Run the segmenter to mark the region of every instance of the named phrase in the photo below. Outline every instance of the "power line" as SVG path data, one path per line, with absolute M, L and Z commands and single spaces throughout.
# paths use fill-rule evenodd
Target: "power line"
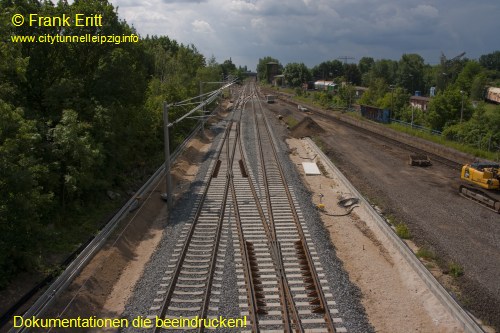
M 336 59 L 339 59 L 344 60 L 344 64 L 347 64 L 347 60 L 352 60 L 356 59 L 354 57 L 344 56 L 343 57 L 339 57 Z

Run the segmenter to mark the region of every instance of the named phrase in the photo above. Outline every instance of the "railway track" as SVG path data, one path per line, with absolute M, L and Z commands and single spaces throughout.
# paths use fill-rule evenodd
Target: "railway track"
M 208 174 L 190 223 L 185 225 L 170 257 L 168 267 L 150 309 L 150 317 L 158 317 L 162 319 L 185 318 L 218 318 L 223 284 L 225 252 L 229 241 L 235 248 L 234 265 L 237 276 L 238 300 L 231 300 L 237 303 L 241 315 L 249 318 L 243 332 L 347 332 L 338 313 L 318 256 L 293 191 L 287 184 L 278 156 L 270 128 L 267 123 L 262 105 L 254 86 L 245 86 L 235 105 L 232 117 L 220 142 L 218 151 Z M 255 137 L 247 140 L 257 140 L 257 156 L 250 155 L 245 148 L 247 138 L 242 138 L 241 123 L 253 127 Z M 201 325 L 195 331 L 202 332 L 206 329 Z M 156 327 L 155 332 L 165 331 L 162 327 Z
M 433 162 L 437 162 L 446 166 L 454 170 L 461 170 L 463 164 L 452 160 L 434 153 L 427 150 L 416 147 L 388 137 L 382 134 L 375 132 L 363 127 L 357 126 L 351 123 L 341 119 L 339 116 L 327 113 L 327 112 L 316 109 L 314 111 L 313 117 L 316 115 L 326 120 L 335 122 L 375 138 L 406 150 L 410 153 L 418 155 L 428 155 Z M 284 102 L 296 106 L 292 102 L 285 100 L 281 100 Z M 294 112 L 297 112 L 294 108 Z

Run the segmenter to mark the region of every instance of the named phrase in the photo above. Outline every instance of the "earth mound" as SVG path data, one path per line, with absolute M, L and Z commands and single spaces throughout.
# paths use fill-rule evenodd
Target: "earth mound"
M 291 136 L 298 138 L 317 135 L 325 132 L 323 128 L 319 125 L 312 119 L 309 117 L 305 117 L 296 125 L 291 128 Z

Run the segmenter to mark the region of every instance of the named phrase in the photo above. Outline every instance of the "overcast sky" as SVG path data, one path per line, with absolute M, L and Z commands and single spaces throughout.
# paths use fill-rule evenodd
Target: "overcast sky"
M 438 0 L 420 1 L 398 0 L 202 0 L 110 0 L 118 10 L 119 16 L 135 27 L 140 35 L 166 35 L 184 44 L 194 44 L 207 58 L 214 55 L 219 63 L 231 57 L 235 65 L 247 65 L 249 69 L 255 70 L 258 59 L 267 56 L 275 57 L 284 65 L 290 62 L 304 62 L 309 68 L 324 61 L 347 56 L 355 59 L 348 61 L 357 63 L 362 56 L 370 56 L 376 59 L 386 58 L 398 60 L 403 53 L 417 53 L 423 56 L 427 63 L 436 64 L 442 51 L 449 59 L 465 51 L 467 57 L 474 58 L 500 49 L 500 0 Z

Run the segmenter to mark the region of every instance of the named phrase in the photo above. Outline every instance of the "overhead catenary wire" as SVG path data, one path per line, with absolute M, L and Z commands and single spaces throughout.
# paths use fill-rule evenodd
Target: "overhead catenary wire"
M 207 94 L 196 96 L 199 98 L 202 96 L 210 96 L 207 98 L 197 106 L 187 113 L 174 121 L 168 124 L 167 127 L 171 127 L 188 117 L 195 112 L 201 109 L 205 106 L 211 103 L 221 94 L 224 89 L 228 88 L 234 84 L 237 81 L 233 80 L 222 87 Z M 178 103 L 173 103 L 168 105 L 170 107 L 174 106 L 178 106 Z M 194 97 L 187 100 L 180 102 L 179 101 L 179 105 L 189 100 L 196 98 L 197 97 Z

